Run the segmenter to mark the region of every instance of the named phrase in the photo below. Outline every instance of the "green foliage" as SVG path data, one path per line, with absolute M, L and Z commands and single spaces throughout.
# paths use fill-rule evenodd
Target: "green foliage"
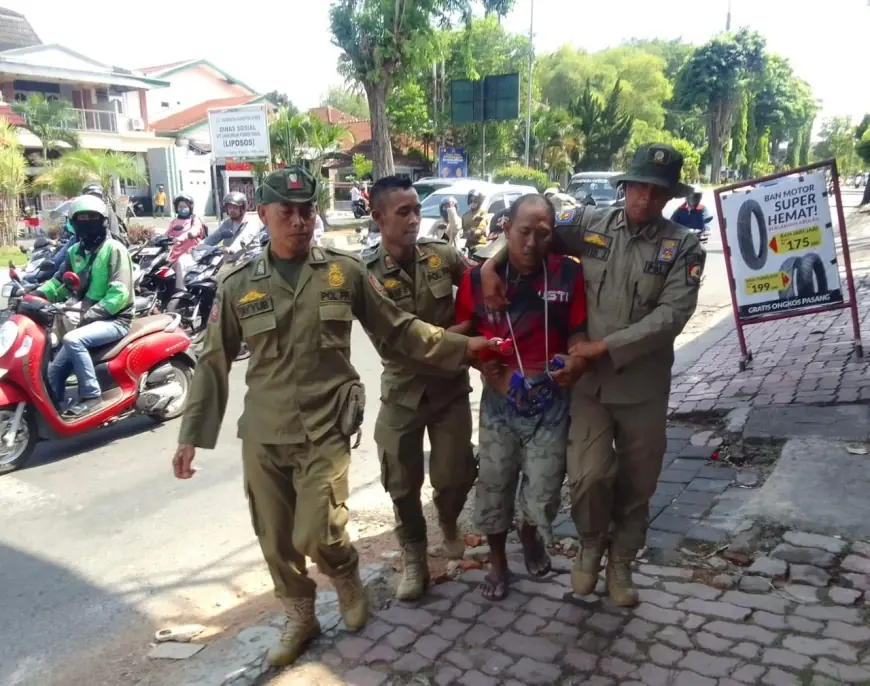
M 61 100 L 47 100 L 43 95 L 34 93 L 29 95 L 26 101 L 13 103 L 12 110 L 24 120 L 23 127 L 31 132 L 40 140 L 43 150 L 43 158 L 47 159 L 49 150 L 59 149 L 63 143 L 74 149 L 79 147 L 79 138 L 73 127 L 77 126 L 79 122 L 78 115 L 68 102 Z
M 387 101 L 387 116 L 390 124 L 392 136 L 401 135 L 420 140 L 431 137 L 433 133 L 434 126 L 430 117 L 426 94 L 422 87 L 417 82 L 407 81 L 396 86 Z
M 816 156 L 820 159 L 836 158 L 839 173 L 845 177 L 860 170 L 860 159 L 856 147 L 856 142 L 854 136 L 855 129 L 850 116 L 845 117 L 835 117 L 824 120 L 819 133 L 820 140 L 815 149 Z
M 569 111 L 577 120 L 577 129 L 582 136 L 583 146 L 583 156 L 575 170 L 602 170 L 611 168 L 616 154 L 629 140 L 634 120 L 632 116 L 624 112 L 619 103 L 622 82 L 617 81 L 606 100 L 595 94 L 590 83 L 578 99 L 570 106 Z
M 0 118 L 0 245 L 15 245 L 17 237 L 17 223 L 19 215 L 19 198 L 25 191 L 27 187 L 27 162 L 20 146 L 16 130 L 5 118 Z
M 861 122 L 857 126 L 855 130 L 855 136 L 856 140 L 860 141 L 863 139 L 864 135 L 870 126 L 870 114 L 865 114 Z
M 518 165 L 515 165 L 499 169 L 493 175 L 493 180 L 496 184 L 505 182 L 529 185 L 535 186 L 540 193 L 545 190 L 551 185 L 546 173 L 532 168 L 525 167 Z
M 297 114 L 299 111 L 292 103 L 287 95 L 283 93 L 279 93 L 276 89 L 264 95 L 265 99 L 276 107 L 281 108 L 287 108 L 293 114 Z
M 371 176 L 373 169 L 373 163 L 363 155 L 358 153 L 353 155 L 352 163 L 353 167 L 353 171 L 355 179 L 360 180 Z
M 671 145 L 683 155 L 684 161 L 682 172 L 682 180 L 687 183 L 696 182 L 700 176 L 701 154 L 690 142 L 678 137 L 667 131 L 653 128 L 645 122 L 635 121 L 630 140 L 618 160 L 620 168 L 625 168 L 630 161 L 638 147 L 648 144 L 659 143 Z
M 355 89 L 337 86 L 332 86 L 322 98 L 320 102 L 321 106 L 330 106 L 343 112 L 348 115 L 357 119 L 364 120 L 369 119 L 369 109 L 365 95 Z
M 274 163 L 294 164 L 298 162 L 300 157 L 300 151 L 307 141 L 310 115 L 306 113 L 297 113 L 288 107 L 283 107 L 278 110 L 277 115 L 270 121 L 269 130 L 272 159 Z
M 770 130 L 765 128 L 757 140 L 750 170 L 750 172 L 753 177 L 763 176 L 772 173 L 774 168 L 770 161 Z
M 98 182 L 106 193 L 112 205 L 114 205 L 113 181 L 128 180 L 136 184 L 144 184 L 147 180 L 146 172 L 137 162 L 135 157 L 122 152 L 86 149 L 79 149 L 64 153 L 58 160 L 53 160 L 43 167 L 34 183 L 39 186 L 51 188 L 55 192 L 66 197 L 78 196 L 86 182 Z
M 855 148 L 855 151 L 864 163 L 866 165 L 870 166 L 870 129 L 865 129 L 864 133 Z
M 802 166 L 809 164 L 811 156 L 811 145 L 813 122 L 814 117 L 805 125 L 802 131 L 801 146 L 799 153 L 799 165 Z

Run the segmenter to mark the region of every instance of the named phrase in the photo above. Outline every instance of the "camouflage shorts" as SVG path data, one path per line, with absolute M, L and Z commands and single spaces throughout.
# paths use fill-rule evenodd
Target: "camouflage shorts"
M 513 521 L 515 501 L 519 500 L 520 519 L 548 531 L 559 510 L 561 490 L 566 471 L 566 451 L 570 418 L 568 394 L 562 394 L 546 412 L 534 417 L 523 417 L 517 414 L 506 398 L 484 385 L 480 409 L 479 436 L 479 473 L 476 487 L 475 524 L 482 534 L 502 533 L 509 529 Z

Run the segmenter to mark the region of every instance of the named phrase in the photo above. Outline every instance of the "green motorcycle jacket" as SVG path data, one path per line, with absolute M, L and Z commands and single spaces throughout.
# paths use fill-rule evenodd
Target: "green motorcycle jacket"
M 134 318 L 134 297 L 131 259 L 126 249 L 119 241 L 109 238 L 102 243 L 95 253 L 87 254 L 79 242 L 71 247 L 63 264 L 51 280 L 36 290 L 51 302 L 60 302 L 72 296 L 82 299 L 82 324 L 100 320 L 116 319 L 129 322 Z M 63 283 L 63 274 L 70 270 L 81 278 L 80 293 L 70 293 Z

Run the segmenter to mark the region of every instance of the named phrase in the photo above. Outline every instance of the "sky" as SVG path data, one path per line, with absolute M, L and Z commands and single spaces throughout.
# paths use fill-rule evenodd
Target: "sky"
M 44 43 L 60 43 L 93 59 L 132 69 L 195 58 L 205 58 L 262 93 L 278 89 L 300 108 L 315 107 L 330 86 L 343 83 L 335 68 L 340 51 L 330 43 L 328 0 L 262 0 L 248 4 L 195 0 L 153 0 L 134 4 L 105 0 L 91 0 L 85 4 L 63 0 L 0 0 L 3 6 L 25 14 Z M 850 115 L 857 120 L 870 110 L 870 88 L 860 85 L 866 63 L 865 41 L 870 32 L 870 0 L 827 0 L 823 3 L 797 0 L 732 0 L 732 29 L 748 25 L 766 37 L 769 49 L 789 59 L 796 73 L 810 84 L 817 98 L 822 100 L 823 116 Z M 535 2 L 535 48 L 539 55 L 567 44 L 593 52 L 632 38 L 680 38 L 699 45 L 725 28 L 728 0 L 519 0 L 504 24 L 511 30 L 528 33 L 531 2 Z

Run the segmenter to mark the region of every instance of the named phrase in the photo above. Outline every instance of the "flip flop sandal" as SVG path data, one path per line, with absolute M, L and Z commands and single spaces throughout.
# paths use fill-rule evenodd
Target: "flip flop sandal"
M 544 567 L 535 572 L 533 572 L 529 565 L 529 562 L 526 556 L 525 548 L 523 554 L 525 567 L 530 576 L 537 578 L 541 578 L 552 572 L 552 561 L 547 552 L 546 546 L 543 538 L 539 531 L 536 531 L 536 541 L 542 554 L 541 558 L 546 557 L 546 563 Z M 521 526 L 517 526 L 517 532 L 522 542 L 521 530 Z
M 501 582 L 495 582 L 487 576 L 485 582 L 481 583 L 478 588 L 480 589 L 481 594 L 485 598 L 492 601 L 500 601 L 507 597 L 508 589 L 508 577 L 505 577 Z M 483 590 L 487 583 L 493 590 L 492 594 L 488 594 Z

